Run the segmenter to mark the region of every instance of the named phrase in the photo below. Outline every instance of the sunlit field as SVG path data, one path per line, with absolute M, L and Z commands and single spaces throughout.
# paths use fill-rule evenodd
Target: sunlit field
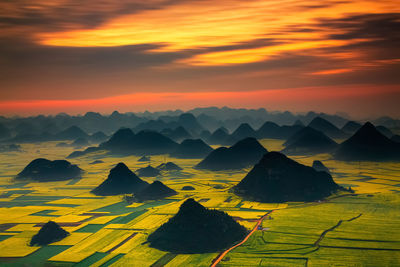
M 172 158 L 165 155 L 151 157 L 151 165 L 155 167 L 164 162 L 172 161 L 184 169 L 179 172 L 164 172 L 156 178 L 179 193 L 163 200 L 129 204 L 120 196 L 98 197 L 89 192 L 104 180 L 113 166 L 123 161 L 132 171 L 147 166 L 148 162 L 138 162 L 139 156 L 111 157 L 100 153 L 69 160 L 86 171 L 82 178 L 65 181 L 40 183 L 15 181 L 13 177 L 35 158 L 64 159 L 74 149 L 56 147 L 57 142 L 42 143 L 21 145 L 24 152 L 0 153 L 0 266 L 18 265 L 96 266 L 210 266 L 219 253 L 178 255 L 150 248 L 146 242 L 147 236 L 177 212 L 183 200 L 191 197 L 207 207 L 225 211 L 250 230 L 256 225 L 258 219 L 270 212 L 261 225 L 247 241 L 227 254 L 218 265 L 223 266 L 400 266 L 400 216 L 398 209 L 400 202 L 400 163 L 346 162 L 333 161 L 329 155 L 323 154 L 310 157 L 291 157 L 299 162 L 310 166 L 315 159 L 321 160 L 331 171 L 335 182 L 347 188 L 351 187 L 356 193 L 340 193 L 320 202 L 302 203 L 261 203 L 246 201 L 230 192 L 230 188 L 243 178 L 249 169 L 233 172 L 213 172 L 192 169 L 201 160 Z M 42 247 L 32 247 L 28 245 L 32 236 L 50 219 L 72 234 L 61 241 Z M 281 150 L 283 141 L 265 139 L 260 142 L 270 151 Z M 185 191 L 181 188 L 188 185 L 193 186 L 195 190 Z M 89 164 L 99 158 L 105 163 Z M 148 183 L 156 179 L 144 178 Z

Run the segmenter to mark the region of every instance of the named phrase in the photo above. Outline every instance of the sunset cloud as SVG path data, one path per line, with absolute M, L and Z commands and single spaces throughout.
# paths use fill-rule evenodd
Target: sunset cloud
M 400 91 L 400 29 L 400 7 L 396 1 L 351 0 L 347 1 L 329 0 L 319 4 L 310 0 L 265 1 L 259 0 L 244 1 L 240 0 L 229 1 L 167 0 L 136 1 L 120 0 L 84 1 L 68 0 L 48 1 L 42 0 L 28 1 L 17 0 L 0 2 L 0 99 L 8 101 L 61 101 L 59 106 L 67 105 L 67 101 L 85 101 L 89 99 L 106 99 L 121 95 L 152 94 L 208 94 L 212 97 L 221 92 L 228 99 L 228 93 L 237 94 L 243 93 L 253 96 L 255 106 L 259 97 L 252 93 L 261 91 L 298 90 L 311 87 L 332 92 L 333 87 L 354 90 L 354 85 L 366 85 L 378 94 L 382 87 Z M 146 103 L 149 109 L 159 108 L 163 103 L 151 101 Z M 267 98 L 261 103 L 266 107 L 274 104 L 272 98 Z M 319 96 L 332 97 L 320 91 Z M 297 110 L 302 105 L 291 103 Z M 297 98 L 306 107 L 305 100 Z M 223 104 L 223 98 L 215 98 Z

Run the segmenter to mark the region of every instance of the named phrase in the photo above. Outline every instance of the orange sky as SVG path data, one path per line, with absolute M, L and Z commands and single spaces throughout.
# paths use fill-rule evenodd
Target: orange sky
M 160 0 L 138 1 L 116 0 L 93 1 L 61 0 L 55 1 L 36 0 L 32 1 L 9 1 L 0 3 L 0 23 L 3 29 L 0 33 L 0 114 L 28 114 L 68 112 L 77 113 L 89 110 L 106 112 L 112 110 L 128 111 L 169 109 L 213 105 L 219 106 L 256 107 L 279 110 L 306 111 L 310 109 L 328 112 L 344 111 L 358 116 L 385 115 L 400 116 L 400 110 L 393 98 L 400 96 L 400 51 L 400 6 L 397 1 L 333 0 L 318 2 L 307 0 L 245 0 L 216 1 L 180 0 L 172 1 Z

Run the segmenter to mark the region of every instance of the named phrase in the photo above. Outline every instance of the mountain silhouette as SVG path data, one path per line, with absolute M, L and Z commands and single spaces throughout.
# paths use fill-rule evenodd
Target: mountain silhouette
M 353 134 L 363 126 L 359 123 L 354 121 L 348 121 L 341 129 L 344 133 L 351 134 Z
M 33 236 L 30 242 L 30 246 L 44 246 L 54 242 L 60 241 L 69 235 L 69 233 L 63 229 L 56 223 L 52 221 L 49 221 L 41 227 L 41 228 L 37 234 Z
M 138 175 L 138 176 L 143 177 L 155 177 L 159 175 L 160 175 L 160 171 L 157 169 L 149 165 L 147 167 L 141 168 L 136 171 Z
M 256 137 L 257 135 L 255 130 L 247 123 L 243 123 L 238 126 L 238 128 L 231 134 L 231 138 L 233 138 L 233 140 L 240 140 L 249 137 Z
M 216 252 L 229 247 L 241 240 L 245 237 L 247 233 L 246 228 L 237 223 L 234 219 L 224 212 L 206 208 L 193 199 L 189 198 L 181 205 L 177 214 L 172 217 L 169 221 L 160 226 L 156 231 L 149 235 L 147 239 L 151 246 L 160 250 L 181 254 L 188 253 L 207 253 Z
M 89 137 L 87 133 L 77 126 L 72 126 L 56 134 L 56 139 L 59 140 L 74 140 L 80 138 L 87 138 Z
M 283 153 L 293 155 L 310 154 L 327 153 L 333 151 L 337 147 L 337 143 L 325 135 L 325 134 L 310 127 L 305 127 L 299 131 L 292 136 L 284 143 L 285 149 L 282 150 Z
M 208 141 L 209 144 L 226 144 L 229 137 L 229 135 L 225 128 L 219 128 L 213 132 L 207 141 Z
M 157 200 L 165 198 L 171 196 L 175 195 L 178 193 L 176 191 L 163 184 L 162 182 L 158 181 L 154 181 L 154 182 L 147 186 L 142 190 L 141 190 L 136 193 L 134 193 L 134 196 L 135 200 L 141 202 L 149 200 Z
M 310 123 L 308 126 L 325 134 L 331 138 L 345 138 L 346 134 L 330 122 L 320 117 L 315 117 Z
M 84 150 L 82 151 L 75 151 L 68 155 L 67 158 L 69 158 L 67 159 L 80 157 L 86 155 L 90 153 L 96 152 L 102 150 L 100 147 L 89 147 Z
M 158 170 L 165 171 L 178 171 L 183 169 L 174 163 L 172 162 L 166 162 L 168 163 L 163 163 L 158 166 L 157 167 Z
M 288 125 L 280 126 L 277 124 L 273 122 L 267 121 L 257 130 L 257 134 L 258 138 L 264 138 L 281 139 L 285 139 L 291 136 L 295 133 L 302 129 L 305 126 L 296 124 L 289 126 Z
M 211 144 L 226 144 L 228 139 L 230 136 L 229 132 L 225 127 L 221 127 L 212 132 L 208 140 L 208 143 Z
M 108 136 L 101 131 L 97 131 L 96 133 L 92 134 L 89 138 L 90 141 L 94 143 L 100 143 L 106 141 L 108 138 Z
M 135 135 L 130 129 L 120 129 L 106 142 L 100 144 L 100 148 L 105 149 L 113 153 L 128 155 L 144 155 L 142 154 L 150 155 L 163 154 L 168 153 L 174 150 L 179 145 L 173 141 L 169 138 L 157 132 L 151 131 L 142 131 Z
M 208 140 L 210 138 L 211 134 L 212 133 L 208 130 L 204 130 L 200 133 L 199 137 L 204 140 Z
M 388 138 L 391 138 L 393 136 L 393 132 L 389 129 L 386 127 L 381 125 L 376 127 L 377 130 Z
M 141 123 L 134 128 L 135 131 L 138 132 L 145 130 L 146 131 L 155 131 L 159 132 L 163 130 L 164 129 L 175 128 L 179 125 L 175 122 L 171 123 L 167 123 L 163 120 L 159 118 L 160 119 L 154 120 L 148 120 Z
M 103 196 L 113 195 L 126 194 L 134 193 L 142 189 L 148 185 L 148 183 L 142 180 L 134 173 L 123 163 L 118 163 L 115 167 L 111 169 L 109 174 L 106 180 L 105 180 L 98 186 L 94 189 L 92 191 L 93 194 Z
M 169 129 L 165 129 L 160 133 L 162 134 L 173 140 L 177 142 L 181 142 L 182 140 L 192 138 L 192 137 L 190 134 L 184 127 L 180 126 L 173 130 Z
M 199 123 L 194 115 L 190 113 L 182 113 L 178 118 L 178 119 L 177 123 L 182 126 L 186 129 L 190 131 L 192 133 L 196 135 L 199 135 L 204 129 L 204 127 Z
M 209 154 L 213 150 L 210 146 L 205 143 L 200 139 L 185 139 L 181 144 L 177 146 L 177 148 L 174 152 L 170 153 L 171 156 L 177 158 L 202 158 Z
M 339 145 L 338 150 L 333 154 L 336 159 L 347 161 L 377 161 L 400 160 L 400 145 L 393 141 L 388 138 L 376 129 L 372 123 L 367 122 L 352 136 L 348 139 Z
M 280 128 L 281 127 L 277 124 L 273 122 L 267 121 L 257 130 L 258 137 L 261 138 L 283 138 L 281 135 Z
M 305 127 L 304 123 L 300 120 L 299 119 L 297 120 L 293 123 L 293 125 L 302 126 L 300 127 Z
M 87 146 L 89 145 L 89 141 L 85 138 L 81 137 L 82 138 L 78 138 L 75 140 L 74 141 L 71 145 L 71 146 L 76 147 L 82 147 Z
M 341 188 L 333 180 L 331 175 L 325 172 L 319 172 L 312 168 L 301 164 L 293 160 L 278 152 L 268 152 L 253 168 L 234 188 L 235 193 L 255 201 L 266 202 L 306 201 L 313 201 L 322 199 L 330 195 Z
M 313 168 L 318 171 L 323 171 L 329 173 L 330 173 L 329 169 L 320 161 L 318 160 L 314 160 L 312 165 L 312 169 Z
M 132 142 L 134 141 L 135 135 L 130 128 L 122 128 L 117 131 L 113 134 L 109 140 L 99 145 L 102 147 L 109 150 L 118 151 L 124 151 L 126 150 L 126 146 Z
M 65 160 L 56 160 L 52 161 L 47 159 L 42 158 L 38 158 L 30 162 L 16 177 L 18 179 L 30 179 L 41 182 L 56 181 L 61 181 L 80 177 L 83 172 L 77 165 L 74 165 L 69 162 Z
M 260 160 L 261 158 L 267 151 L 255 138 L 248 137 L 238 142 L 234 145 L 228 148 L 224 147 L 221 147 L 213 151 L 196 166 L 196 168 L 201 169 L 205 169 L 214 171 L 223 170 L 230 170 L 241 169 L 254 164 Z

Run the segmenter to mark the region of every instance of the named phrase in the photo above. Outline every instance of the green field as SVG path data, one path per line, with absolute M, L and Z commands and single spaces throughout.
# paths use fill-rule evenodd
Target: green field
M 175 214 L 184 199 L 193 197 L 207 207 L 222 210 L 237 218 L 239 222 L 250 229 L 254 227 L 255 221 L 272 209 L 271 216 L 264 220 L 261 227 L 242 245 L 229 252 L 218 265 L 223 266 L 400 266 L 400 163 L 345 163 L 332 160 L 329 155 L 318 155 L 311 157 L 292 157 L 303 164 L 310 165 L 314 159 L 322 160 L 326 166 L 332 169 L 332 175 L 337 183 L 355 190 L 355 194 L 345 193 L 333 196 L 323 202 L 303 203 L 268 204 L 245 201 L 229 192 L 229 188 L 242 179 L 249 169 L 233 172 L 213 172 L 192 169 L 199 160 L 169 158 L 168 156 L 154 156 L 151 163 L 154 167 L 163 162 L 172 161 L 182 167 L 184 171 L 165 173 L 157 178 L 180 194 L 161 201 L 129 204 L 123 201 L 122 196 L 102 197 L 94 196 L 89 192 L 106 178 L 110 169 L 119 162 L 124 162 L 132 171 L 148 165 L 139 161 L 137 156 L 103 158 L 102 153 L 70 160 L 86 171 L 82 178 L 68 181 L 43 183 L 31 182 L 14 182 L 13 177 L 34 158 L 61 159 L 72 152 L 71 148 L 56 148 L 56 141 L 46 143 L 21 145 L 24 152 L 0 153 L 0 266 L 36 265 L 64 266 L 209 266 L 219 253 L 188 255 L 176 255 L 151 248 L 145 243 L 147 235 Z M 42 248 L 28 246 L 29 239 L 40 229 L 39 224 L 54 220 L 72 234 L 63 240 Z M 262 140 L 263 145 L 269 150 L 280 150 L 282 143 L 278 140 Z M 105 162 L 94 165 L 88 164 L 99 157 Z M 194 186 L 194 191 L 180 190 L 185 185 Z M 223 189 L 215 189 L 215 185 L 221 185 Z

